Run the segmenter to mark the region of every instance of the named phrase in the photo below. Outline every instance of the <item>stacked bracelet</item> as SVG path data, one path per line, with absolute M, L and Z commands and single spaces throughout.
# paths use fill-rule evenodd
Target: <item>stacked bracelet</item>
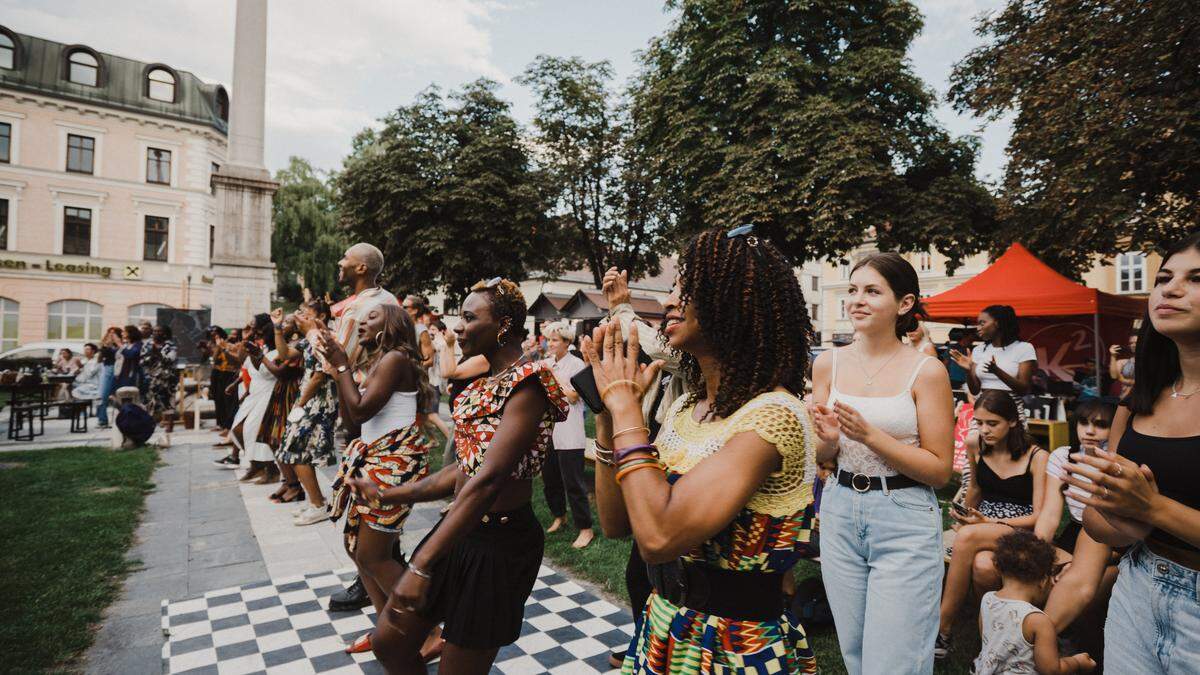
M 639 431 L 643 432 L 648 436 L 650 432 L 649 427 L 642 425 L 626 428 L 611 434 L 611 438 L 615 441 L 616 438 L 622 435 Z
M 428 580 L 432 580 L 432 575 L 418 567 L 410 561 L 408 566 L 408 570 L 418 577 Z
M 640 469 L 650 468 L 661 469 L 661 465 L 656 457 L 636 457 L 623 462 L 616 474 L 615 479 L 618 484 L 628 475 Z
M 594 454 L 596 461 L 611 467 L 616 466 L 613 452 L 611 449 L 605 447 L 596 441 Z
M 652 444 L 641 444 L 618 449 L 614 451 L 614 461 L 618 464 L 623 464 L 626 460 L 631 459 L 631 455 L 641 452 L 646 453 L 651 457 L 657 459 L 659 456 L 656 446 Z

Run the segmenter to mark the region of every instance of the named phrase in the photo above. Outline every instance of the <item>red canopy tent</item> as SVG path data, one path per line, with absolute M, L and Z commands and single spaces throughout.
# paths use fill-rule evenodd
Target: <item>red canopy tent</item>
M 939 322 L 972 323 L 983 308 L 994 304 L 1011 305 L 1022 322 L 1022 337 L 1037 346 L 1042 367 L 1061 377 L 1073 366 L 1082 365 L 1081 361 L 1068 362 L 1087 353 L 1086 346 L 1092 346 L 1098 369 L 1104 365 L 1102 343 L 1111 344 L 1128 338 L 1133 320 L 1143 317 L 1146 311 L 1146 300 L 1109 294 L 1076 283 L 1056 272 L 1037 258 L 1019 243 L 1015 243 L 985 271 L 954 288 L 924 300 L 930 320 Z M 1091 345 L 1082 343 L 1089 336 Z

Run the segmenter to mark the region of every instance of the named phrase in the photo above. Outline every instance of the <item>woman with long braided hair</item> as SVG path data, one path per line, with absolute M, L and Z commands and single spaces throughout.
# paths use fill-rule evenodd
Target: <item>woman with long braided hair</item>
M 639 365 L 639 335 L 623 336 L 618 322 L 598 328 L 584 346 L 607 411 L 597 418 L 597 458 L 598 506 L 608 524 L 619 523 L 630 529 L 647 564 L 654 589 L 645 607 L 641 628 L 624 662 L 624 673 L 815 672 L 816 664 L 802 627 L 783 605 L 782 579 L 808 550 L 812 520 L 813 447 L 808 415 L 801 401 L 811 332 L 805 301 L 791 266 L 775 246 L 744 226 L 728 231 L 713 229 L 699 234 L 681 251 L 678 281 L 666 304 L 666 319 L 662 331 L 671 349 L 681 353 L 681 372 L 690 393 L 674 402 L 652 446 L 640 401 L 655 381 L 659 364 Z

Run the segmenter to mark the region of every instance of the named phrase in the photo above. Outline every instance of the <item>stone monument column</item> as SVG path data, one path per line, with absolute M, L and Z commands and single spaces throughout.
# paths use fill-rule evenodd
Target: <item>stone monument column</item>
M 234 58 L 227 161 L 213 177 L 220 216 L 215 233 L 212 261 L 213 279 L 212 319 L 214 324 L 229 327 L 244 325 L 254 314 L 269 311 L 271 292 L 274 286 L 274 266 L 271 261 L 272 197 L 277 187 L 264 165 L 265 87 L 267 21 L 267 0 L 237 0 Z

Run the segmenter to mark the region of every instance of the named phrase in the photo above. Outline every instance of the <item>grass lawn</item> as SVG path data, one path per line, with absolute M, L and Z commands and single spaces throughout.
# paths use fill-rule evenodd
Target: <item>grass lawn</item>
M 131 564 L 125 560 L 157 459 L 156 449 L 146 447 L 119 452 L 93 447 L 0 453 L 0 534 L 4 552 L 0 559 L 0 606 L 0 649 L 3 672 L 38 672 L 72 668 L 73 663 L 93 641 L 92 626 L 100 620 L 102 610 L 115 599 Z

